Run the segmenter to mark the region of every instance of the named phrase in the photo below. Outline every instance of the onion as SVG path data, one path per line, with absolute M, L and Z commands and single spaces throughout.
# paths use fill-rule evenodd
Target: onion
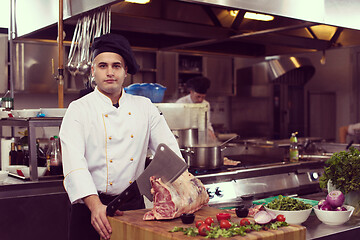
M 328 203 L 323 204 L 320 209 L 320 210 L 329 211 L 333 211 L 333 207 L 327 202 Z
M 259 211 L 254 217 L 254 219 L 255 223 L 263 225 L 269 223 L 272 219 L 272 217 L 268 212 L 264 211 Z
M 345 199 L 344 195 L 341 191 L 337 190 L 333 190 L 335 191 L 332 191 L 327 195 L 326 200 L 333 208 L 339 207 L 343 205 Z
M 338 207 L 334 210 L 337 211 L 347 211 L 347 209 L 343 206 L 339 206 L 341 207 Z
M 320 209 L 323 205 L 327 203 L 325 199 L 323 199 L 319 201 L 318 204 L 318 208 Z
M 275 213 L 268 211 L 270 212 L 266 212 L 271 216 L 271 219 L 272 217 L 271 222 L 276 222 L 277 216 Z

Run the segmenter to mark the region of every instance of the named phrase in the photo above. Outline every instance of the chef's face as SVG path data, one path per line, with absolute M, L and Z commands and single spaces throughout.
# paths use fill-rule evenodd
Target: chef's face
M 206 96 L 206 94 L 201 94 L 196 92 L 192 90 L 190 90 L 190 96 L 193 102 L 196 103 L 202 103 L 204 100 Z
M 127 68 L 124 61 L 123 57 L 116 53 L 110 52 L 103 52 L 96 56 L 93 62 L 92 69 L 92 75 L 94 78 L 98 88 L 98 90 L 113 100 L 117 101 L 116 98 L 120 97 L 124 81 L 127 75 Z

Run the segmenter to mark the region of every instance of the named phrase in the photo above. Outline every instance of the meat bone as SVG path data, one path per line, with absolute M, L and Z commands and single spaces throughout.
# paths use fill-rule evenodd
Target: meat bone
M 148 166 L 140 176 L 126 189 L 112 201 L 108 205 L 106 211 L 108 216 L 114 216 L 115 211 L 125 202 L 129 200 L 135 196 L 140 194 L 146 196 L 151 202 L 153 199 L 151 192 L 151 188 L 150 177 L 154 176 L 157 178 L 161 178 L 164 183 L 171 182 L 175 181 L 188 167 L 185 161 L 170 149 L 167 145 L 163 144 L 159 144 L 153 159 Z

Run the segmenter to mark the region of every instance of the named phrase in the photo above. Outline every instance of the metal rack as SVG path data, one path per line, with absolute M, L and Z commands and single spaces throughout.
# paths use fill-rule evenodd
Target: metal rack
M 28 130 L 28 136 L 29 154 L 30 158 L 29 162 L 30 180 L 34 181 L 38 180 L 37 161 L 37 152 L 36 143 L 35 128 L 40 127 L 60 127 L 62 121 L 62 117 L 48 117 L 44 118 L 26 118 L 22 119 L 20 118 L 16 118 L 0 119 L 0 137 L 3 137 L 3 127 L 26 127 Z M 1 154 L 1 148 L 0 150 L 0 156 Z M 13 130 L 11 134 L 13 135 Z

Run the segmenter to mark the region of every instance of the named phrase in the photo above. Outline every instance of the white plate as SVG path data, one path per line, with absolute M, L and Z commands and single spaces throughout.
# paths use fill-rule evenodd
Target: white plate
M 13 117 L 18 118 L 25 118 L 36 117 L 37 115 L 40 111 L 40 109 L 23 109 L 21 110 L 11 110 L 11 115 L 12 113 Z

